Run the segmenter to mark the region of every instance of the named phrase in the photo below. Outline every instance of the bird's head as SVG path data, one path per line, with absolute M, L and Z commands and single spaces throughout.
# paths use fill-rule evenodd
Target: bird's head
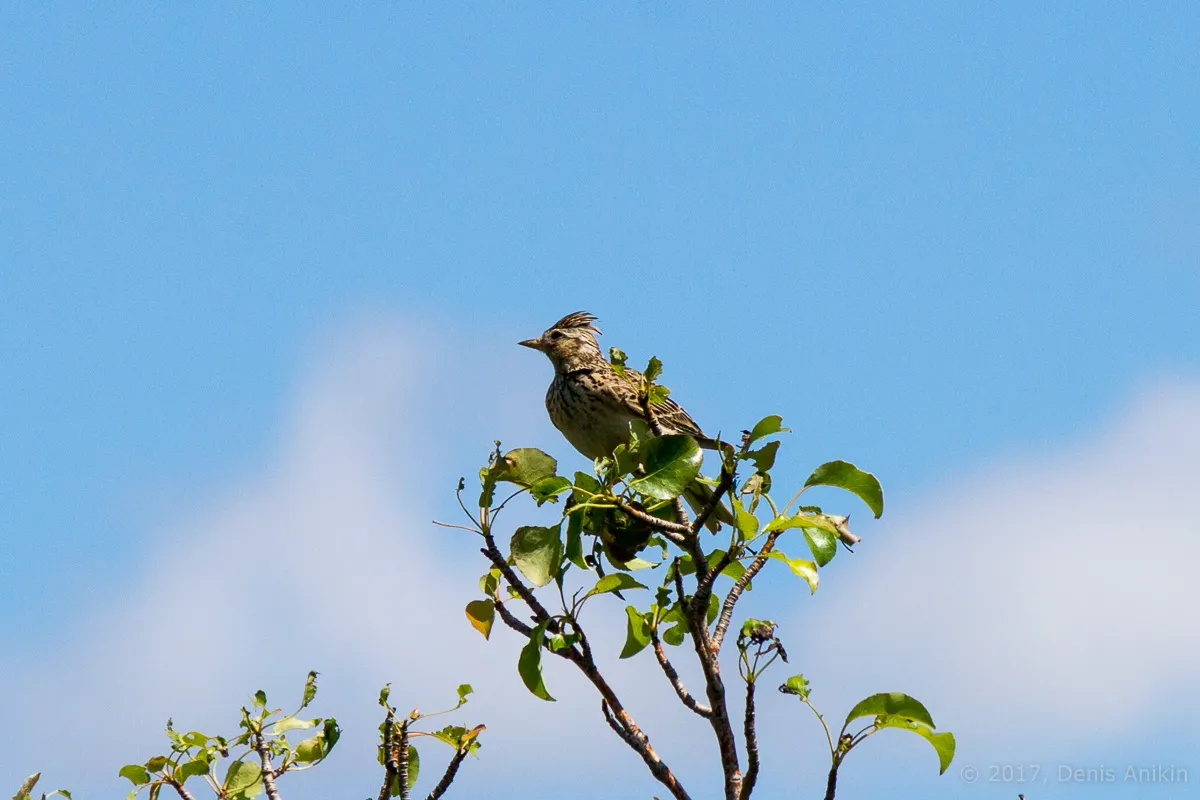
M 592 365 L 599 361 L 604 361 L 596 336 L 602 332 L 594 324 L 598 319 L 589 313 L 580 311 L 565 316 L 536 338 L 522 341 L 519 344 L 545 353 L 559 372 L 567 372 Z

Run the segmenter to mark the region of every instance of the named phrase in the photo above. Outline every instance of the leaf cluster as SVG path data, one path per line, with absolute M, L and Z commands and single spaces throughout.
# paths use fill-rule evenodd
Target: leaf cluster
M 171 747 L 166 753 L 153 756 L 143 763 L 127 764 L 119 770 L 119 775 L 128 779 L 134 786 L 125 798 L 132 800 L 144 789 L 152 800 L 157 800 L 164 785 L 183 795 L 190 780 L 203 781 L 220 800 L 250 800 L 263 792 L 265 787 L 286 772 L 307 769 L 323 762 L 341 737 L 336 719 L 300 716 L 317 694 L 316 671 L 309 673 L 297 708 L 289 713 L 269 708 L 266 694 L 261 689 L 252 696 L 250 705 L 241 707 L 240 732 L 230 737 L 194 731 L 183 733 L 176 731 L 171 720 L 167 721 L 166 734 Z M 293 731 L 312 732 L 294 744 L 288 736 Z

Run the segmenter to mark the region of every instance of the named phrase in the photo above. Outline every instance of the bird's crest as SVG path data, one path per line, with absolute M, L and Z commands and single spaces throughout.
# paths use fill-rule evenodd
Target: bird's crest
M 571 329 L 582 329 L 587 330 L 597 335 L 602 333 L 600 329 L 593 324 L 599 319 L 588 312 L 582 311 L 578 311 L 567 315 L 551 326 L 550 330 L 560 329 L 564 330 Z

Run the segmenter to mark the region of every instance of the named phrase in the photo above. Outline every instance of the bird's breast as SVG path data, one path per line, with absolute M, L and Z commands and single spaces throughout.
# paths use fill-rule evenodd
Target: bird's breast
M 629 423 L 635 418 L 613 397 L 609 397 L 600 381 L 589 373 L 557 375 L 546 394 L 546 406 L 552 422 L 568 441 L 585 457 L 593 459 L 610 455 L 617 446 L 628 441 Z

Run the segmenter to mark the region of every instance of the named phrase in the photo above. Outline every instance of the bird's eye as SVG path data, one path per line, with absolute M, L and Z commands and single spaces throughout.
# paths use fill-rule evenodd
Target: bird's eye
M 553 330 L 549 335 L 550 340 L 558 340 L 560 339 L 565 335 L 559 330 Z

